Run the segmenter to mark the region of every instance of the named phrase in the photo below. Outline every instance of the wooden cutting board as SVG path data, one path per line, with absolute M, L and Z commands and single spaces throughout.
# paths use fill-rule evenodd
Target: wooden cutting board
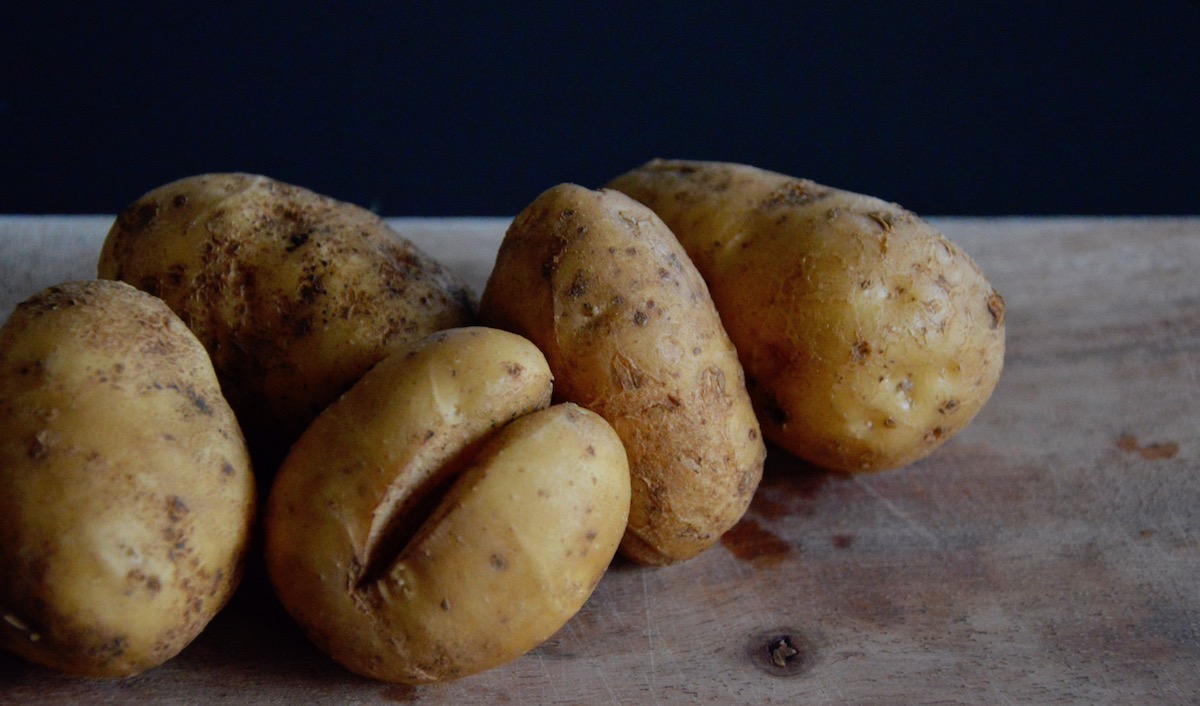
M 143 676 L 119 682 L 75 680 L 0 654 L 0 703 L 179 703 L 187 704 L 432 703 L 999 704 L 1200 704 L 1200 218 L 932 219 L 974 257 L 1007 300 L 1008 350 L 1004 375 L 990 402 L 969 428 L 929 458 L 895 472 L 854 476 L 821 473 L 771 448 L 764 480 L 747 516 L 714 548 L 689 563 L 668 568 L 642 568 L 617 560 L 583 610 L 547 643 L 507 666 L 444 686 L 402 687 L 365 680 L 344 670 L 306 643 L 254 571 L 228 608 L 175 660 Z M 0 217 L 0 317 L 33 291 L 62 280 L 89 277 L 111 217 Z M 482 289 L 507 219 L 397 219 L 395 227 Z

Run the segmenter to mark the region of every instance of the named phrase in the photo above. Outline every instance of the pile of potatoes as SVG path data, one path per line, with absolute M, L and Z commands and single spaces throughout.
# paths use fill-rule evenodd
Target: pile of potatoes
M 363 209 L 257 175 L 210 173 L 153 189 L 119 214 L 99 254 L 98 279 L 54 286 L 19 305 L 0 333 L 0 646 L 41 664 L 79 675 L 122 677 L 160 665 L 190 643 L 231 597 L 260 527 L 266 572 L 282 605 L 317 646 L 354 673 L 405 684 L 451 680 L 513 660 L 549 638 L 583 606 L 617 553 L 646 566 L 682 563 L 715 544 L 744 514 L 760 481 L 768 441 L 815 466 L 846 473 L 896 468 L 925 456 L 964 427 L 986 402 L 1000 375 L 1004 350 L 1004 304 L 969 257 L 924 221 L 893 204 L 740 164 L 652 161 L 595 190 L 564 183 L 544 192 L 513 220 L 479 300 L 457 277 Z

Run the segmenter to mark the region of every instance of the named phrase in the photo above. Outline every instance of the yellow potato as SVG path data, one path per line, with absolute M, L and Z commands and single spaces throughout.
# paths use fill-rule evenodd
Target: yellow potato
M 654 161 L 615 179 L 610 185 L 648 205 L 671 227 L 707 282 L 746 371 L 748 386 L 767 438 L 811 463 L 841 471 L 871 471 L 901 466 L 925 456 L 966 426 L 987 401 L 1002 372 L 1004 352 L 1004 302 L 970 257 L 922 219 L 895 204 L 743 165 L 704 162 Z
M 630 479 L 624 449 L 612 429 L 599 417 L 568 404 L 549 408 L 552 378 L 543 356 L 527 339 L 499 330 L 467 328 L 443 332 L 401 348 L 377 365 L 306 430 L 279 471 L 268 502 L 265 525 L 268 571 L 282 603 L 315 643 L 348 669 L 377 679 L 405 683 L 444 682 L 513 660 L 547 639 L 579 610 L 610 563 L 627 521 Z
M 165 300 L 194 331 L 210 353 L 219 378 L 256 454 L 273 465 L 309 422 L 394 345 L 418 339 L 435 331 L 473 323 L 475 297 L 457 277 L 422 253 L 367 210 L 263 177 L 245 174 L 210 174 L 186 178 L 160 187 L 139 198 L 119 215 L 105 242 L 98 263 L 99 277 L 126 281 Z
M 765 451 L 738 359 L 699 274 L 663 222 L 645 207 L 619 193 L 563 184 L 546 191 L 517 217 L 507 233 L 480 302 L 481 322 L 527 336 L 544 351 L 556 381 L 555 396 L 595 411 L 611 423 L 626 446 L 633 477 L 633 498 L 629 526 L 620 550 L 641 563 L 664 564 L 687 560 L 711 545 L 742 517 L 760 480 Z
M 135 674 L 165 662 L 192 641 L 226 602 L 240 579 L 254 508 L 254 484 L 245 443 L 204 350 L 191 332 L 161 301 L 122 283 L 92 280 L 53 287 L 20 304 L 0 332 L 0 570 L 0 646 L 37 663 L 79 675 L 116 677 Z

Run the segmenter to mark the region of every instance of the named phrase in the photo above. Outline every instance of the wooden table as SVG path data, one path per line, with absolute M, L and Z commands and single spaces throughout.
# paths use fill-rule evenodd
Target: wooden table
M 371 682 L 345 671 L 308 645 L 253 576 L 202 636 L 173 661 L 143 676 L 120 682 L 79 681 L 0 655 L 0 703 L 419 703 L 1018 704 L 1200 704 L 1200 218 L 1044 218 L 978 219 L 942 218 L 934 222 L 972 254 L 1008 301 L 1008 352 L 1005 373 L 991 401 L 969 428 L 929 458 L 902 470 L 847 477 L 817 472 L 772 449 L 763 483 L 746 518 L 716 547 L 684 565 L 653 570 L 617 561 L 585 608 L 549 642 L 505 667 L 452 684 L 414 688 Z M 90 276 L 110 217 L 0 217 L 0 312 L 47 284 Z M 507 219 L 398 219 L 394 226 L 482 288 Z

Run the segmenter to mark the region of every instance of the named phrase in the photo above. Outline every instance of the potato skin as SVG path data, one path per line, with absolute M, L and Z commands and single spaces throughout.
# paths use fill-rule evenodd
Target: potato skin
M 99 277 L 124 281 L 164 299 L 196 334 L 208 350 L 227 395 L 257 455 L 276 462 L 312 418 L 383 357 L 388 347 L 421 338 L 435 331 L 474 323 L 475 298 L 464 283 L 364 209 L 258 175 L 234 173 L 192 176 L 152 190 L 122 211 L 108 234 L 98 262 Z
M 582 409 L 561 405 L 549 409 L 551 376 L 542 354 L 524 338 L 497 330 L 466 328 L 439 333 L 398 350 L 370 371 L 303 434 L 279 472 L 266 509 L 266 555 L 270 576 L 285 607 L 317 645 L 350 670 L 376 679 L 405 683 L 441 682 L 481 671 L 519 657 L 549 637 L 582 607 L 614 555 L 629 512 L 629 474 L 623 447 L 606 422 Z
M 584 406 L 609 420 L 626 446 L 633 476 L 633 501 L 622 553 L 643 564 L 669 564 L 689 559 L 716 542 L 745 512 L 761 477 L 765 448 L 745 388 L 743 372 L 702 279 L 670 232 L 653 212 L 620 193 L 563 184 L 545 191 L 516 218 L 506 235 L 481 300 L 480 321 L 527 336 L 544 351 L 556 380 L 555 397 Z
M 78 675 L 109 677 L 129 676 L 163 663 L 189 644 L 228 600 L 240 578 L 255 507 L 255 488 L 247 450 L 231 409 L 223 399 L 206 352 L 190 331 L 162 302 L 121 282 L 70 282 L 44 291 L 19 305 L 0 333 L 0 571 L 0 646 L 37 663 Z
M 722 163 L 655 160 L 612 181 L 609 185 L 650 206 L 672 228 L 709 285 L 714 300 L 745 367 L 751 395 L 767 438 L 810 463 L 840 471 L 872 471 L 902 466 L 927 455 L 967 425 L 985 403 L 1001 376 L 1004 353 L 1004 301 L 969 257 L 924 220 L 894 204 L 744 165 Z

